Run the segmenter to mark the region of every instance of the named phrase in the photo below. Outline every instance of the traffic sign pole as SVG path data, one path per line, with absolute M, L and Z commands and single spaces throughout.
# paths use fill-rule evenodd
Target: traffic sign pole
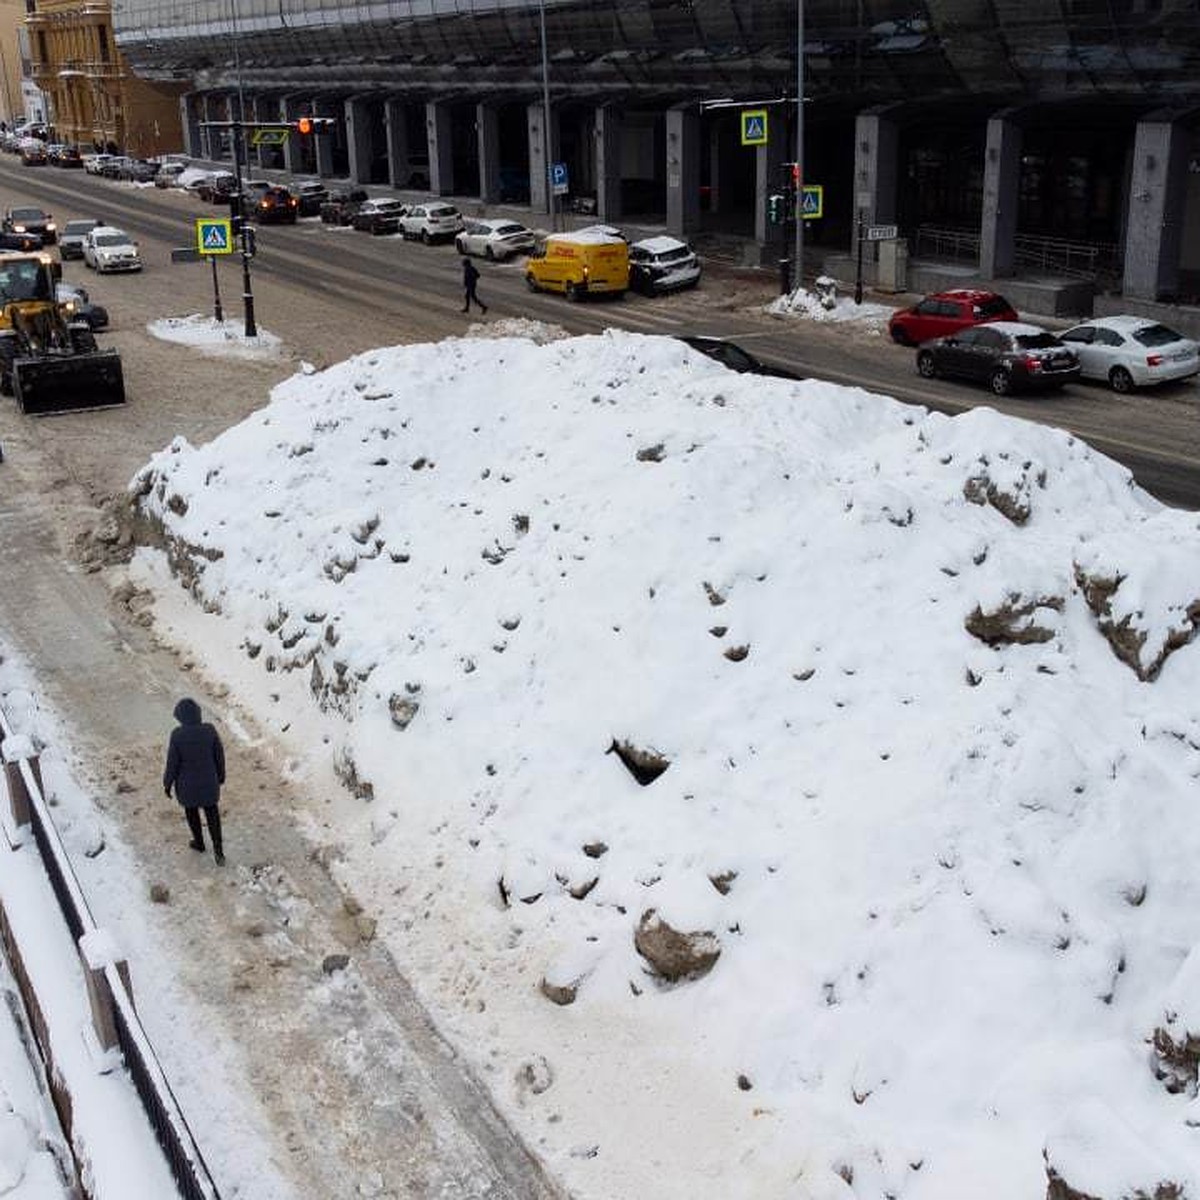
M 223 324 L 223 312 L 220 294 L 217 266 L 217 260 L 216 256 L 210 255 L 209 260 L 211 264 L 214 294 L 214 319 L 219 324 Z

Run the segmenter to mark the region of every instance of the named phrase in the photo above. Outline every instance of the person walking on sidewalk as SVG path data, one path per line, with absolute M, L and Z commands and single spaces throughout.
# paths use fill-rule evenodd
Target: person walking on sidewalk
M 203 810 L 217 865 L 225 863 L 219 806 L 220 790 L 225 781 L 225 761 L 222 743 L 214 727 L 202 719 L 200 706 L 192 698 L 183 698 L 176 704 L 173 715 L 179 724 L 170 734 L 163 778 L 164 791 L 169 798 L 174 787 L 176 799 L 183 808 L 192 835 L 191 848 L 202 853 L 205 847 L 200 814 Z
M 483 313 L 487 313 L 487 306 L 477 297 L 476 288 L 479 277 L 479 272 L 470 259 L 463 256 L 463 283 L 465 295 L 463 312 L 467 313 L 473 300 Z

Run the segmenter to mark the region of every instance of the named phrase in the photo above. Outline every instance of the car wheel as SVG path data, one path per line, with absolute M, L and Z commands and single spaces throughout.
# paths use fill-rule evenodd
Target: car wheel
M 1131 375 L 1126 368 L 1118 366 L 1110 372 L 1109 381 L 1111 388 L 1118 393 L 1125 394 L 1133 391 L 1135 386 Z
M 464 242 L 461 237 L 455 239 L 455 246 L 456 250 L 459 254 L 464 256 L 468 253 Z
M 565 294 L 568 301 L 576 303 L 582 300 L 584 292 L 580 285 L 574 282 L 571 282 L 566 285 Z
M 913 343 L 906 331 L 901 326 L 895 326 L 890 331 L 892 339 L 896 344 L 903 346 L 909 346 Z
M 426 229 L 421 232 L 421 239 L 423 244 L 427 246 L 431 244 L 431 238 L 429 233 Z
M 531 292 L 537 292 L 539 289 L 536 281 L 532 273 L 527 273 L 525 278 L 528 288 Z
M 929 379 L 937 378 L 938 372 L 934 355 L 931 351 L 925 350 L 918 354 L 916 363 L 918 372 L 922 377 Z
M 992 372 L 989 383 L 991 390 L 995 395 L 1008 395 L 1012 390 L 1012 381 L 1009 372 L 1001 367 Z
M 485 257 L 488 262 L 495 262 L 495 253 L 492 247 L 490 245 L 485 247 Z

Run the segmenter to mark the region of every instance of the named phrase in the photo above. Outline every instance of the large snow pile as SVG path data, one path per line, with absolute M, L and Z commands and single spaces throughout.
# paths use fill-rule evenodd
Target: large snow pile
M 445 1027 L 493 1082 L 499 1101 L 578 1197 L 1035 1197 L 1052 1177 L 1106 1200 L 1171 1183 L 1200 1192 L 1200 1118 L 1173 986 L 1200 934 L 1200 882 L 1193 864 L 1200 724 L 1195 625 L 1200 616 L 1200 532 L 1196 515 L 1166 510 L 1132 486 L 1127 472 L 1065 434 L 981 410 L 951 420 L 849 388 L 736 376 L 672 340 L 615 334 L 550 342 L 461 340 L 377 351 L 278 386 L 266 408 L 201 449 L 178 440 L 139 472 L 130 489 L 166 532 L 169 560 L 225 638 L 232 629 L 253 665 L 321 709 L 341 774 L 362 804 L 345 826 L 343 870 Z

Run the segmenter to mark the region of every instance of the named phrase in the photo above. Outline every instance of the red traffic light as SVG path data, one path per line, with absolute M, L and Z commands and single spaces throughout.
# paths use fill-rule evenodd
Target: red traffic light
M 294 123 L 294 127 L 300 135 L 323 134 L 332 132 L 336 122 L 335 118 L 329 117 L 301 116 Z
M 313 122 L 311 117 L 303 116 L 298 119 L 297 124 L 298 132 L 305 135 L 313 133 Z

